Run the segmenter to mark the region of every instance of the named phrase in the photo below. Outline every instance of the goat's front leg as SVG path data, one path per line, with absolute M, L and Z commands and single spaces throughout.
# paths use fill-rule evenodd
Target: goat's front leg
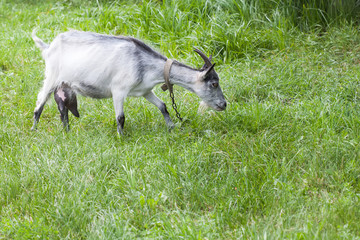
M 113 98 L 115 113 L 117 125 L 117 130 L 119 135 L 123 135 L 124 124 L 125 122 L 125 117 L 123 109 L 124 101 L 126 97 L 126 94 L 116 93 L 118 94 L 113 94 Z
M 144 94 L 145 99 L 146 99 L 151 103 L 158 107 L 158 108 L 161 112 L 162 113 L 168 127 L 170 129 L 174 128 L 174 124 L 171 119 L 168 111 L 167 110 L 165 103 L 158 98 L 151 90 L 150 92 L 145 95 Z
M 117 130 L 119 135 L 123 135 L 124 124 L 125 122 L 125 118 L 124 114 L 120 114 L 122 115 L 118 115 L 117 119 L 116 117 L 117 125 Z

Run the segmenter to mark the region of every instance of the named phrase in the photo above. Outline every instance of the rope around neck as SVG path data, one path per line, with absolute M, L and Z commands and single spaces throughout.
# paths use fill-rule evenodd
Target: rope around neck
M 176 117 L 181 121 L 183 120 L 180 115 L 177 109 L 177 106 L 174 99 L 173 86 L 174 85 L 170 83 L 170 72 L 173 61 L 172 59 L 167 59 L 167 60 L 164 67 L 164 74 L 165 84 L 162 85 L 162 90 L 165 91 L 168 89 L 169 89 L 170 97 L 172 100 L 172 106 L 174 110 L 176 113 Z

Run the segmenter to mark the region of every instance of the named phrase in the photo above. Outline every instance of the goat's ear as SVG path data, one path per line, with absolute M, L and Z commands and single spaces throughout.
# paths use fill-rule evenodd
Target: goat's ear
M 213 69 L 215 65 L 215 63 L 211 65 L 206 71 L 205 77 L 206 76 L 213 70 Z
M 209 74 L 213 69 L 215 65 L 215 63 L 213 64 L 209 67 L 208 68 L 204 67 L 201 69 L 199 70 L 201 71 L 199 76 L 199 80 L 202 81 L 206 81 L 206 79 Z

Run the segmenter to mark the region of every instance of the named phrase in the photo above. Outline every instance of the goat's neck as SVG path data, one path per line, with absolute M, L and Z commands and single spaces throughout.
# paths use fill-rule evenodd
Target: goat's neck
M 176 61 L 174 61 L 171 67 L 170 72 L 170 79 L 169 79 L 171 84 L 178 85 L 192 92 L 195 92 L 195 84 L 199 74 L 199 71 L 180 63 Z M 164 61 L 162 60 L 157 62 L 153 61 L 151 67 L 156 73 L 152 81 L 156 84 L 160 84 L 165 82 L 164 75 L 164 68 L 166 60 Z
M 194 92 L 194 85 L 198 76 L 198 71 L 189 67 L 178 62 L 174 61 L 174 62 L 171 67 L 170 72 L 170 83 L 173 84 L 178 85 L 190 91 Z

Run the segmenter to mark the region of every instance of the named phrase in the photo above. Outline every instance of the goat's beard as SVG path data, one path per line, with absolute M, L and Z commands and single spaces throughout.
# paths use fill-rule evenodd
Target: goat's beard
M 201 101 L 199 106 L 198 109 L 198 113 L 203 114 L 204 114 L 207 109 L 211 107 L 203 101 Z

